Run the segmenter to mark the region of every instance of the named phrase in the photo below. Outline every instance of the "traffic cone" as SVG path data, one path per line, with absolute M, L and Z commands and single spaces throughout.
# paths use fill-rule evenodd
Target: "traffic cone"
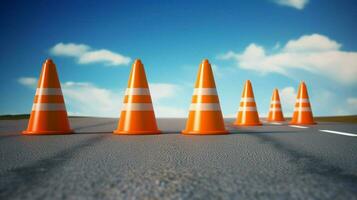
M 56 69 L 56 66 L 51 59 L 47 59 L 43 65 L 41 74 L 38 82 L 38 86 L 36 92 L 32 109 L 27 129 L 22 133 L 27 135 L 36 134 L 65 134 L 72 133 L 67 115 L 64 99 L 62 93 L 61 88 Z
M 283 116 L 282 109 L 281 105 L 280 100 L 278 89 L 274 89 L 272 98 L 269 111 L 268 121 L 271 122 L 280 122 L 285 121 L 284 117 Z
M 226 134 L 229 132 L 225 129 L 223 117 L 221 111 L 219 100 L 216 89 L 213 73 L 209 62 L 206 58 L 200 65 L 198 73 L 192 98 L 192 102 L 189 109 L 189 114 L 188 119 L 186 123 L 186 128 L 181 132 L 184 134 L 210 135 L 217 134 Z
M 242 98 L 241 98 L 239 110 L 236 121 L 234 123 L 235 125 L 246 126 L 255 126 L 262 125 L 260 121 L 259 122 L 259 118 L 258 114 L 254 97 L 254 95 L 251 83 L 249 80 L 247 80 L 242 94 Z
M 118 124 L 117 129 L 112 132 L 115 134 L 125 134 L 129 135 L 148 134 L 159 134 L 160 132 L 158 129 L 154 112 L 150 93 L 143 64 L 138 58 L 134 63 L 132 67 L 128 83 L 128 87 L 125 92 L 125 95 L 120 117 Z
M 292 119 L 290 123 L 290 124 L 295 125 L 307 125 L 316 124 L 314 121 L 308 94 L 306 84 L 303 82 L 301 82 L 299 88 L 296 101 L 294 112 Z

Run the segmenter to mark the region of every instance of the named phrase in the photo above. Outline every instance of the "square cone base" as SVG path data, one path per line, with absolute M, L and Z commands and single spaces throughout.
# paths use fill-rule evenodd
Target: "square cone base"
M 73 130 L 65 131 L 29 131 L 26 130 L 22 131 L 22 134 L 25 135 L 60 135 L 73 134 L 74 132 Z
M 188 131 L 184 130 L 180 132 L 185 135 L 222 135 L 229 134 L 229 131 L 225 130 L 226 131 L 207 131 L 203 132 L 199 131 Z
M 163 133 L 159 130 L 155 131 L 134 131 L 136 132 L 130 131 L 119 131 L 115 130 L 114 129 L 113 134 L 122 135 L 155 135 Z

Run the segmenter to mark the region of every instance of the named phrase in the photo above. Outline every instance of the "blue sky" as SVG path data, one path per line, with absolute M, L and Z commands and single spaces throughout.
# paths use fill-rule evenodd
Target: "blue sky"
M 273 88 L 279 88 L 285 116 L 291 115 L 298 85 L 301 80 L 305 80 L 308 87 L 314 115 L 338 115 L 357 114 L 357 25 L 357 2 L 352 0 L 252 0 L 230 1 L 75 1 L 4 1 L 0 8 L 0 65 L 2 70 L 0 82 L 1 101 L 0 114 L 13 114 L 30 112 L 36 85 L 42 63 L 46 58 L 51 57 L 57 65 L 68 112 L 72 115 L 118 116 L 132 61 L 136 58 L 141 58 L 145 66 L 157 115 L 161 117 L 186 117 L 199 64 L 204 58 L 208 58 L 213 66 L 222 109 L 225 116 L 235 116 L 237 111 L 244 82 L 249 78 L 252 82 L 260 116 L 267 115 Z

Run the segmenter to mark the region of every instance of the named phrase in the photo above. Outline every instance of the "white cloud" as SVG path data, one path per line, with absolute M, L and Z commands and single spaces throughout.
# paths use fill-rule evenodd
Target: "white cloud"
M 215 64 L 211 64 L 212 69 L 215 77 L 220 78 L 224 77 L 224 74 L 222 68 Z
M 178 85 L 165 83 L 153 83 L 149 84 L 150 91 L 153 101 L 154 101 L 165 98 L 170 98 L 176 96 L 178 91 L 181 89 Z
M 122 105 L 124 92 L 125 89 L 112 90 L 100 87 L 88 82 L 76 82 L 68 81 L 61 84 L 62 89 L 65 100 L 68 113 L 72 115 L 88 116 L 117 117 L 120 115 L 120 110 Z M 156 116 L 161 117 L 177 117 L 185 115 L 185 110 L 176 107 L 172 105 L 165 105 L 161 104 L 164 99 L 176 98 L 181 89 L 178 85 L 166 83 L 154 83 L 150 85 L 151 93 L 154 105 Z M 36 90 L 37 78 L 32 77 L 22 77 L 17 80 L 20 84 Z
M 31 88 L 35 88 L 37 83 L 37 79 L 32 77 L 21 77 L 16 80 L 21 84 Z
M 277 50 L 280 49 L 280 45 L 281 46 L 279 42 L 278 42 L 274 45 L 273 50 Z
M 323 109 L 329 111 L 324 115 L 333 116 L 354 115 L 356 115 L 357 111 L 357 97 L 349 97 L 347 98 L 336 95 L 331 92 L 326 91 L 321 94 L 318 95 L 319 104 L 317 104 L 313 107 L 319 107 L 317 108 L 321 110 Z
M 99 62 L 102 62 L 108 65 L 115 65 L 113 66 L 120 65 L 127 65 L 132 60 L 129 58 L 116 53 L 103 49 L 101 50 L 99 50 L 88 52 L 79 57 L 79 63 L 84 64 Z
M 88 116 L 100 116 L 115 117 L 119 116 L 120 108 L 122 104 L 122 97 L 123 91 L 114 91 L 107 89 L 99 87 L 91 83 L 85 82 L 72 82 L 71 81 L 67 82 L 61 83 L 62 90 L 65 100 L 68 113 L 75 115 Z M 19 83 L 36 90 L 36 85 L 37 79 L 33 77 L 23 77 L 18 79 Z M 30 81 L 23 81 L 25 80 L 32 80 Z
M 79 57 L 87 52 L 91 49 L 88 45 L 71 43 L 63 44 L 65 43 L 59 43 L 50 49 L 50 53 L 53 55 L 60 56 Z
M 180 93 L 182 89 L 179 85 L 167 83 L 153 83 L 149 84 L 151 95 L 154 106 L 155 112 L 158 117 L 182 117 L 186 115 L 186 113 L 185 109 L 180 108 L 176 106 L 170 105 L 165 104 L 164 100 L 170 100 L 174 98 L 178 98 Z M 172 102 L 168 103 L 172 105 Z
M 54 55 L 55 56 L 63 56 L 72 57 L 76 58 L 79 64 L 102 63 L 109 66 L 127 65 L 130 63 L 131 59 L 130 57 L 123 56 L 123 55 L 104 49 L 96 50 L 91 48 L 90 46 L 83 44 L 68 43 L 66 44 L 62 43 L 58 43 L 50 49 L 50 54 Z
M 296 9 L 301 10 L 306 6 L 309 1 L 310 0 L 274 0 L 274 2 L 280 5 L 291 7 Z
M 357 97 L 349 97 L 348 99 L 347 97 L 347 102 L 348 104 L 356 109 L 357 109 Z
M 333 40 L 332 40 L 327 37 L 323 35 L 317 34 L 314 34 L 310 35 L 305 35 L 296 40 L 291 40 L 285 45 L 284 50 L 284 51 L 291 52 L 310 52 L 329 51 L 339 50 L 342 45 Z
M 91 83 L 81 82 L 66 82 L 61 85 L 66 102 L 69 112 L 76 113 L 79 115 L 90 116 L 98 116 L 119 117 L 120 108 L 122 103 L 122 96 L 121 96 L 123 92 L 119 90 L 115 91 L 104 88 L 99 87 Z
M 224 118 L 236 118 L 237 117 L 237 113 L 230 113 L 226 114 L 223 114 Z M 264 115 L 259 115 L 262 116 Z
M 346 99 L 346 103 L 342 108 L 340 105 L 339 110 L 338 114 L 341 115 L 356 115 L 357 111 L 357 97 L 350 97 Z
M 341 44 L 322 35 L 316 34 L 305 35 L 295 40 L 291 40 L 281 49 L 269 55 L 265 48 L 253 43 L 246 47 L 246 49 L 241 53 L 237 53 L 230 51 L 218 57 L 219 59 L 236 61 L 238 67 L 249 70 L 253 70 L 263 74 L 270 73 L 279 73 L 288 76 L 290 76 L 293 70 L 303 70 L 317 75 L 321 75 L 341 83 L 348 84 L 352 84 L 357 82 L 357 52 L 349 52 L 340 50 Z
M 294 108 L 296 100 L 297 93 L 294 87 L 286 87 L 282 89 L 280 89 L 280 94 L 281 102 L 284 114 L 287 118 L 287 116 L 292 116 L 292 115 Z

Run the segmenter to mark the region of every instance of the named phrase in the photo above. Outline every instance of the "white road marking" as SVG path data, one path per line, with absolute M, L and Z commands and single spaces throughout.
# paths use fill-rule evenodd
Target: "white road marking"
M 270 122 L 269 124 L 278 125 L 283 125 L 283 123 L 274 122 Z
M 298 128 L 302 128 L 305 129 L 310 127 L 301 126 L 295 125 L 294 125 L 288 125 L 291 127 Z
M 318 131 L 324 132 L 336 134 L 348 136 L 357 137 L 357 134 L 355 134 L 343 132 L 330 130 L 320 130 Z

